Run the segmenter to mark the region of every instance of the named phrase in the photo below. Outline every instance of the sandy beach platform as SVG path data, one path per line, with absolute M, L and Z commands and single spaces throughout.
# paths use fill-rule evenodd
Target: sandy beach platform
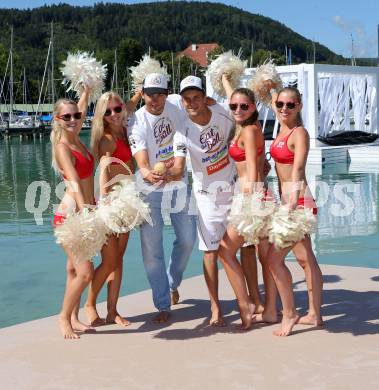
M 65 340 L 61 338 L 57 325 L 57 317 L 51 317 L 0 329 L 1 389 L 232 389 L 379 389 L 379 269 L 372 269 L 321 265 L 325 285 L 323 311 L 325 327 L 296 326 L 293 336 L 279 339 L 271 334 L 277 325 L 254 325 L 250 331 L 242 332 L 236 328 L 239 318 L 233 294 L 224 274 L 220 271 L 220 296 L 227 324 L 225 328 L 213 328 L 208 326 L 209 305 L 206 288 L 202 276 L 185 280 L 180 289 L 181 303 L 174 307 L 171 320 L 166 325 L 155 325 L 151 320 L 155 313 L 152 303 L 151 292 L 147 291 L 125 297 L 120 300 L 119 311 L 127 316 L 133 323 L 125 329 L 114 325 L 98 328 L 96 333 L 82 335 L 80 340 Z M 302 270 L 295 263 L 289 263 L 294 279 L 296 301 L 300 311 L 305 312 L 307 305 L 307 294 Z M 103 303 L 99 310 L 104 313 Z

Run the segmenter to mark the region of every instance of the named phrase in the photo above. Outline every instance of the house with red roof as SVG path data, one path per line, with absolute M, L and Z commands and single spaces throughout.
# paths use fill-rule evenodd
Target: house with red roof
M 200 66 L 205 67 L 208 65 L 208 56 L 211 52 L 219 47 L 220 46 L 216 43 L 206 43 L 202 44 L 192 44 L 190 45 L 178 55 L 188 57 L 193 61 L 199 64 Z

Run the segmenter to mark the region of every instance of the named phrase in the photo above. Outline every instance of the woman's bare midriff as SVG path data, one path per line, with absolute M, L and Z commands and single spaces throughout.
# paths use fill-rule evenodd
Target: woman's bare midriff
M 246 161 L 240 161 L 242 162 L 237 162 L 235 163 L 236 165 L 238 177 L 239 183 L 240 181 L 241 186 L 243 186 L 247 179 L 246 177 L 247 173 L 246 164 L 247 166 Z M 264 176 L 263 172 L 265 157 L 264 155 L 260 155 L 258 159 L 258 171 L 257 182 L 259 183 L 263 183 L 264 181 Z
M 65 179 L 66 187 L 65 193 L 58 207 L 57 212 L 60 214 L 65 215 L 69 212 L 72 212 L 73 210 L 78 211 L 77 204 L 77 193 L 69 189 L 68 188 L 68 184 Z M 92 175 L 86 179 L 81 180 L 81 184 L 84 198 L 84 203 L 87 205 L 94 205 L 94 180 Z
M 289 164 L 284 164 L 276 163 L 276 169 L 277 175 L 280 181 L 280 187 L 281 194 L 288 197 L 291 192 L 293 191 L 294 185 L 292 181 L 292 170 L 293 166 Z M 301 179 L 299 198 L 314 198 L 308 186 L 305 175 Z

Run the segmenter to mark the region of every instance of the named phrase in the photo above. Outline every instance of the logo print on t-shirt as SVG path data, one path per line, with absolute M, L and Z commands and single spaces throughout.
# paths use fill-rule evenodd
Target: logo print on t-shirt
M 213 127 L 214 126 L 210 126 L 203 131 L 200 136 L 200 140 L 201 148 L 205 153 L 213 153 L 218 150 L 222 143 L 224 139 L 224 138 L 220 133 L 218 130 L 217 126 Z
M 161 117 L 161 118 L 157 120 L 153 126 L 154 138 L 155 136 L 156 144 L 160 147 L 166 146 L 167 145 L 172 142 L 173 138 L 173 125 L 170 119 L 165 117 Z

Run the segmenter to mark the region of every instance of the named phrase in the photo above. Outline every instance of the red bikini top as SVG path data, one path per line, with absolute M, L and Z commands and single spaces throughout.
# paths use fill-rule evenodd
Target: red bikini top
M 237 162 L 245 161 L 246 159 L 245 153 L 245 149 L 239 147 L 237 143 L 231 143 L 229 147 L 229 154 L 232 159 Z M 262 155 L 263 152 L 263 148 L 262 147 L 257 149 L 258 156 Z
M 295 127 L 290 131 L 288 135 L 284 137 L 278 142 L 277 143 L 275 139 L 270 147 L 270 154 L 274 161 L 281 164 L 286 164 L 290 165 L 293 164 L 295 155 L 288 147 L 287 143 L 290 136 L 297 127 Z
M 117 158 L 118 159 L 125 163 L 127 163 L 132 157 L 132 153 L 129 144 L 122 139 L 123 138 L 120 138 L 116 139 L 116 148 L 112 154 L 111 157 Z M 119 164 L 121 163 L 115 161 L 111 163 L 112 165 Z
M 81 152 L 77 151 L 72 148 L 67 144 L 63 142 L 60 142 L 69 147 L 69 148 L 75 158 L 75 163 L 74 167 L 77 172 L 80 179 L 85 179 L 92 175 L 93 174 L 94 166 L 94 158 L 87 148 L 83 145 L 86 151 L 87 156 L 84 156 Z M 67 179 L 65 175 L 62 176 L 66 179 Z

